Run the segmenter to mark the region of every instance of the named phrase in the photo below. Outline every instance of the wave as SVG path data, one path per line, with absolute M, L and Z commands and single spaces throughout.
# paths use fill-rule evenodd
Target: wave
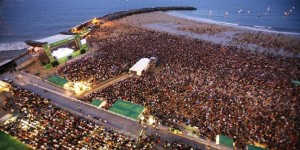
M 252 30 L 256 31 L 260 31 L 272 33 L 278 33 L 292 35 L 300 35 L 300 33 L 296 32 L 290 31 L 287 29 L 278 28 L 274 28 L 269 26 L 264 26 L 250 25 L 240 24 L 224 22 L 220 21 L 216 21 L 208 19 L 193 17 L 181 14 L 177 12 L 171 11 L 172 12 L 167 12 L 167 14 L 180 18 L 191 20 L 199 22 L 201 22 L 213 24 L 222 25 L 239 28 L 244 29 Z
M 272 27 L 266 26 L 254 26 L 252 27 L 257 28 L 268 29 L 272 29 Z
M 216 21 L 208 19 L 193 17 L 185 15 L 183 15 L 173 11 L 169 12 L 167 12 L 167 14 L 180 18 L 191 20 L 201 22 L 216 24 L 231 25 L 236 25 L 236 26 L 239 24 L 224 22 Z
M 29 47 L 25 44 L 27 43 L 21 42 L 15 42 L 13 43 L 0 43 L 0 51 L 4 51 L 19 50 L 23 50 Z

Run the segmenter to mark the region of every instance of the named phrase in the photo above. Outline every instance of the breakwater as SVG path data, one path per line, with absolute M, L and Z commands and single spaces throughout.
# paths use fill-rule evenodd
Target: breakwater
M 130 10 L 126 11 L 122 11 L 109 14 L 99 18 L 97 19 L 102 19 L 106 21 L 110 21 L 118 19 L 129 16 L 137 14 L 153 12 L 158 11 L 167 11 L 184 10 L 198 10 L 194 7 L 184 6 L 173 6 L 169 7 L 162 7 L 146 8 Z
M 121 11 L 105 15 L 101 17 L 95 18 L 104 22 L 109 21 L 111 21 L 125 17 L 137 14 L 148 13 L 158 11 L 172 11 L 183 10 L 181 11 L 188 10 L 197 10 L 197 8 L 188 6 L 172 6 L 168 7 L 162 7 L 146 8 L 136 9 L 124 11 Z M 70 29 L 69 32 L 72 32 L 72 29 L 75 28 L 78 30 L 84 29 L 90 26 L 93 20 L 94 19 L 90 20 Z

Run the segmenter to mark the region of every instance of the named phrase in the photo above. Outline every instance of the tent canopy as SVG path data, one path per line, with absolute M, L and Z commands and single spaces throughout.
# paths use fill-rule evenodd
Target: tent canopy
M 129 102 L 121 99 L 118 99 L 109 109 L 109 111 L 115 112 L 116 113 L 130 118 L 136 120 L 138 119 L 144 110 L 145 108 L 142 106 L 135 104 Z
M 101 107 L 101 105 L 102 105 L 104 101 L 103 101 L 99 99 L 94 99 L 91 103 L 91 105 L 93 105 L 97 107 Z
M 5 60 L 1 62 L 0 61 L 0 66 L 2 66 L 12 61 L 11 59 L 6 59 L 8 60 Z
M 141 59 L 135 64 L 131 67 L 129 71 L 143 72 L 141 71 L 146 70 L 150 62 L 150 59 L 146 58 L 143 58 Z

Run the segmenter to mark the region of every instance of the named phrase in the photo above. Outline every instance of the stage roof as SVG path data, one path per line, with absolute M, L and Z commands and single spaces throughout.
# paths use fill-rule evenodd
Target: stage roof
M 97 107 L 102 106 L 100 105 L 104 102 L 103 101 L 99 99 L 95 99 L 90 103 L 93 105 Z
M 42 39 L 38 40 L 35 41 L 42 43 L 48 42 L 46 43 L 50 44 L 60 41 L 67 39 L 72 38 L 75 36 L 73 35 L 66 35 L 62 34 L 58 34 L 56 35 Z
M 29 40 L 25 41 L 26 44 L 32 46 L 41 46 L 46 43 L 50 44 L 55 43 L 59 41 L 65 40 L 68 39 L 73 39 L 75 35 L 67 34 L 58 34 L 56 35 L 42 39 L 36 40 Z
M 7 59 L 3 61 L 0 61 L 0 66 L 4 65 L 13 60 L 10 59 Z

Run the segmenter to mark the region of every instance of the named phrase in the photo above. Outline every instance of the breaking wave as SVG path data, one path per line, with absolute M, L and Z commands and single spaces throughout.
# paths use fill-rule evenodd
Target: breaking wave
M 29 47 L 25 44 L 27 43 L 21 42 L 15 42 L 13 43 L 0 43 L 0 51 L 4 51 L 19 50 L 23 50 Z

